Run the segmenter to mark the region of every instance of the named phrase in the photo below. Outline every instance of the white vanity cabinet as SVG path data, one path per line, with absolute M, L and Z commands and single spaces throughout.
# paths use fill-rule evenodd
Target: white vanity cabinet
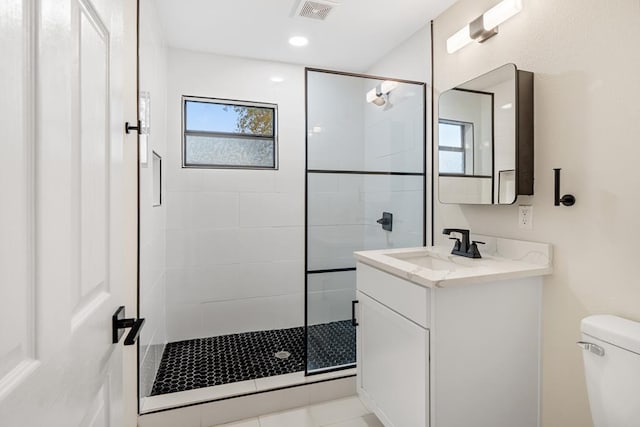
M 536 249 L 535 260 L 547 259 L 545 265 L 488 256 L 481 262 L 453 257 L 443 250 L 429 249 L 430 260 L 410 260 L 405 251 L 425 252 L 426 248 L 357 252 L 357 391 L 364 403 L 388 427 L 539 427 L 540 336 L 540 320 L 542 275 L 551 273 L 549 245 L 543 245 L 541 259 Z M 464 273 L 452 273 L 455 268 L 445 263 L 457 264 Z M 505 241 L 501 247 L 510 247 Z
M 429 415 L 425 404 L 429 399 L 429 332 L 424 321 L 426 314 L 424 304 L 416 304 L 404 313 L 410 313 L 408 317 L 377 301 L 374 297 L 381 297 L 386 286 L 401 280 L 389 275 L 377 277 L 378 273 L 373 268 L 360 264 L 358 271 L 361 287 L 358 291 L 358 332 L 357 336 L 358 356 L 358 393 L 386 426 L 425 426 Z M 415 302 L 425 301 L 423 291 L 410 283 L 411 288 L 400 286 L 396 295 L 389 295 L 392 307 L 401 308 L 405 298 L 411 296 L 411 289 L 421 299 Z M 422 319 L 414 317 L 417 313 Z

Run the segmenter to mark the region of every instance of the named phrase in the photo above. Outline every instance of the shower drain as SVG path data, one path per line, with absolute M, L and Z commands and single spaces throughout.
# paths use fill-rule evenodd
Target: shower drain
M 291 353 L 286 351 L 279 351 L 274 354 L 275 357 L 282 360 L 287 359 L 291 356 Z

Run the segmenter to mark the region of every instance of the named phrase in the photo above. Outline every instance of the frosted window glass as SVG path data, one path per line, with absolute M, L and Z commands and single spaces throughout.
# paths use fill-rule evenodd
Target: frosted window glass
M 228 166 L 274 167 L 274 147 L 273 140 L 228 137 L 200 136 L 187 135 L 185 140 L 186 148 L 185 165 Z

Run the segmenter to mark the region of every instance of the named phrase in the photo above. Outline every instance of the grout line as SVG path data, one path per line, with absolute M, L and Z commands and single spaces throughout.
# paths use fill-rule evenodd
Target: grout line
M 354 417 L 355 418 L 350 418 L 328 424 L 324 424 L 316 426 L 317 427 L 329 427 L 334 426 L 348 422 L 356 420 L 363 419 L 365 415 L 369 415 L 368 413 L 363 415 Z

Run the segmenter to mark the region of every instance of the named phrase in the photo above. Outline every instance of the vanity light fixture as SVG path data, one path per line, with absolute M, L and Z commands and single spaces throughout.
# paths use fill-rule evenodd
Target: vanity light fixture
M 366 100 L 368 103 L 372 103 L 378 106 L 382 106 L 386 104 L 388 106 L 384 108 L 389 108 L 391 104 L 388 103 L 389 93 L 397 88 L 399 84 L 398 82 L 388 80 L 384 81 L 366 93 Z
M 503 0 L 480 16 L 475 19 L 447 39 L 447 50 L 450 54 L 455 52 L 473 41 L 481 43 L 492 37 L 498 33 L 498 26 L 522 10 L 523 4 L 523 0 Z

